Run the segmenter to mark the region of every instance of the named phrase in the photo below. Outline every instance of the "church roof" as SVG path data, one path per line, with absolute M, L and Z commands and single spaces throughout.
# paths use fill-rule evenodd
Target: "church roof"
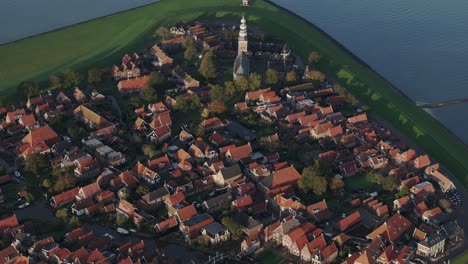
M 237 76 L 248 76 L 250 66 L 249 59 L 246 53 L 243 52 L 236 57 L 234 64 L 234 74 Z

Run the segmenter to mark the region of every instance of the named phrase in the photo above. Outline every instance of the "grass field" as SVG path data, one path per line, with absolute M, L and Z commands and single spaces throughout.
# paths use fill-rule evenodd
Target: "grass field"
M 108 66 L 118 62 L 124 53 L 141 49 L 151 42 L 155 28 L 159 25 L 169 25 L 175 21 L 201 18 L 231 20 L 237 21 L 243 13 L 247 16 L 249 26 L 254 24 L 269 33 L 288 42 L 290 46 L 304 58 L 312 50 L 317 50 L 325 57 L 333 60 L 333 64 L 327 69 L 330 74 L 376 113 L 390 122 L 405 135 L 411 139 L 428 153 L 448 168 L 464 185 L 468 187 L 468 149 L 462 142 L 428 114 L 416 106 L 415 103 L 397 91 L 371 70 L 346 52 L 330 39 L 303 20 L 263 0 L 255 0 L 250 8 L 241 8 L 239 0 L 169 0 L 99 19 L 0 47 L 0 55 L 4 66 L 0 71 L 0 94 L 6 96 L 13 96 L 16 85 L 24 80 L 46 81 L 51 74 L 69 66 L 84 71 L 93 66 Z
M 270 250 L 267 249 L 267 250 L 262 251 L 262 252 L 255 255 L 254 258 L 258 261 L 263 264 L 285 264 L 289 262 L 287 261 L 281 257 L 282 256 L 277 255 Z
M 463 253 L 449 262 L 452 264 L 464 264 L 468 263 L 468 252 L 465 252 Z

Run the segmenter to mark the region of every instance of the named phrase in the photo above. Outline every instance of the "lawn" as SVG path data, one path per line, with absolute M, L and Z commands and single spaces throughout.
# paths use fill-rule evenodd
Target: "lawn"
M 151 43 L 157 25 L 167 25 L 180 20 L 191 20 L 199 18 L 238 21 L 241 15 L 245 14 L 249 25 L 256 25 L 275 37 L 285 40 L 305 60 L 309 51 L 316 50 L 333 63 L 327 63 L 325 70 L 375 112 L 395 126 L 398 130 L 411 139 L 429 154 L 450 170 L 464 185 L 468 187 L 468 149 L 460 140 L 427 113 L 415 105 L 415 103 L 402 94 L 369 68 L 348 53 L 328 37 L 302 19 L 283 10 L 264 0 L 255 0 L 250 8 L 241 7 L 238 0 L 196 0 L 166 0 L 161 2 L 67 28 L 0 47 L 0 56 L 4 65 L 9 65 L 0 69 L 0 89 L 2 96 L 13 96 L 17 84 L 24 80 L 32 80 L 46 82 L 51 74 L 55 73 L 66 67 L 71 67 L 84 72 L 92 66 L 107 67 L 118 62 L 124 53 L 142 49 Z
M 451 259 L 450 263 L 455 264 L 464 264 L 468 263 L 468 252 L 465 252 L 463 253 L 452 260 Z
M 263 264 L 284 264 L 288 263 L 287 261 L 280 256 L 274 253 L 267 249 L 263 251 L 255 255 L 254 254 L 254 258 Z
M 356 191 L 360 189 L 367 190 L 371 191 L 371 189 L 375 184 L 372 183 L 371 179 L 370 174 L 365 174 L 363 175 L 359 174 L 348 178 L 344 179 L 345 185 L 350 191 Z

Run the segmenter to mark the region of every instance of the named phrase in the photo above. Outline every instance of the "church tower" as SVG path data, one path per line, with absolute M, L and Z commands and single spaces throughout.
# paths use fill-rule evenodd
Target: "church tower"
M 246 21 L 244 17 L 242 17 L 241 22 L 239 34 L 238 43 L 238 55 L 242 53 L 243 52 L 247 53 L 248 51 L 247 29 Z
M 238 54 L 234 62 L 233 73 L 233 78 L 235 81 L 242 77 L 246 78 L 249 76 L 250 66 L 248 55 L 247 27 L 245 17 L 242 17 L 241 22 L 239 34 L 238 45 Z

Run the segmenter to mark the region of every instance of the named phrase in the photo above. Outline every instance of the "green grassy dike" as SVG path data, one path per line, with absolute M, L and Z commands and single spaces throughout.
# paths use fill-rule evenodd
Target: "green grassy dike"
M 120 60 L 124 53 L 141 49 L 150 43 L 157 24 L 169 25 L 177 21 L 204 18 L 236 20 L 244 13 L 248 20 L 248 24 L 257 26 L 269 33 L 288 42 L 304 59 L 310 51 L 315 50 L 334 61 L 327 71 L 353 94 L 357 96 L 377 114 L 390 122 L 400 131 L 446 167 L 460 180 L 464 186 L 468 187 L 468 149 L 461 141 L 432 117 L 421 109 L 382 78 L 324 34 L 304 20 L 264 0 L 255 0 L 250 8 L 240 7 L 240 0 L 164 0 L 164 1 L 52 32 L 6 45 L 0 47 L 0 55 L 4 66 L 0 71 L 0 95 L 14 96 L 16 84 L 24 80 L 46 81 L 50 75 L 66 67 L 70 67 L 84 71 L 93 66 L 103 67 L 111 65 Z

